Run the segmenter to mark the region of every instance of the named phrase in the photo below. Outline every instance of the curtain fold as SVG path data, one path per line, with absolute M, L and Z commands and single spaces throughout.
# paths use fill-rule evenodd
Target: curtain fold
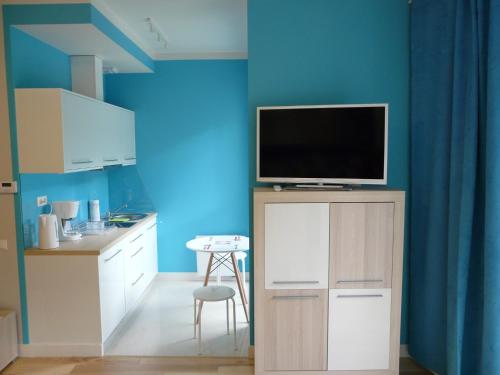
M 410 353 L 425 366 L 441 374 L 486 375 L 500 375 L 500 0 L 413 0 L 411 30 L 412 98 L 411 121 L 411 174 L 412 180 L 411 223 L 409 347 Z

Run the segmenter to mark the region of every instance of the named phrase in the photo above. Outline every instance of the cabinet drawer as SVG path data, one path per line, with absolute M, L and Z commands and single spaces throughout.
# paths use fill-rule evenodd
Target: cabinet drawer
M 389 368 L 390 346 L 391 289 L 332 289 L 329 293 L 329 322 L 328 345 L 328 370 L 381 370 Z
M 278 204 L 265 204 L 265 289 L 328 289 L 329 234 L 329 203 L 280 203 Z
M 264 350 L 264 362 L 265 370 L 270 371 L 315 370 L 326 370 L 327 348 L 327 320 L 328 290 L 320 290 L 316 289 L 308 290 L 278 290 L 265 292 L 265 321 L 261 323 L 265 325 Z
M 331 239 L 330 274 L 330 288 L 391 288 L 392 268 L 393 234 L 394 230 L 394 202 L 382 202 L 380 203 L 332 203 L 331 208 Z

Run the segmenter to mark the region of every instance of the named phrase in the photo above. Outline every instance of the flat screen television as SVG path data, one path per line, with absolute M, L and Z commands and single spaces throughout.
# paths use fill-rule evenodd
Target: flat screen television
M 355 104 L 351 105 L 329 105 L 262 107 L 257 107 L 257 180 L 261 182 L 288 183 L 353 184 L 377 184 L 382 185 L 387 183 L 388 104 Z

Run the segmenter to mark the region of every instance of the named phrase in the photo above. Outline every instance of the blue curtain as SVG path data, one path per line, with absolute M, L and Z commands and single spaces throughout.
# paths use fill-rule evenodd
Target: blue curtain
M 412 101 L 411 120 L 411 233 L 409 335 L 409 350 L 411 355 L 425 366 L 440 374 L 461 375 L 500 375 L 500 0 L 413 0 L 411 26 Z

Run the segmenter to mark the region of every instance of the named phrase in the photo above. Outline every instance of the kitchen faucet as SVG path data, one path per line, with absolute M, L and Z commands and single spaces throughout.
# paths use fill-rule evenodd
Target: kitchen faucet
M 108 222 L 111 218 L 111 215 L 117 213 L 123 209 L 124 209 L 128 208 L 128 204 L 126 203 L 124 204 L 118 208 L 112 211 L 108 209 L 106 215 Z

